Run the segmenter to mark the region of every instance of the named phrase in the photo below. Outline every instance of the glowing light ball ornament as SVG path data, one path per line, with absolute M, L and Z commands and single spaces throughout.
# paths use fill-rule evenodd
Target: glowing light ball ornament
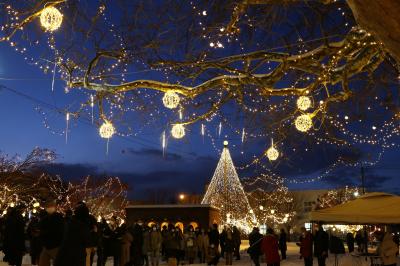
M 41 24 L 46 30 L 51 32 L 56 30 L 60 28 L 61 25 L 63 20 L 63 16 L 59 10 L 57 8 L 53 7 L 47 7 L 45 8 L 44 8 L 40 15 L 40 20 Z
M 310 98 L 306 96 L 300 96 L 297 100 L 297 105 L 298 109 L 303 110 L 301 111 L 305 111 L 310 108 L 312 103 Z
M 275 147 L 273 143 L 273 140 L 271 140 L 271 147 L 266 151 L 266 155 L 267 157 L 270 161 L 274 161 L 278 159 L 279 155 L 279 152 Z
M 99 131 L 99 133 L 102 138 L 110 139 L 115 133 L 115 129 L 113 125 L 108 121 L 106 121 L 100 126 Z
M 302 132 L 306 132 L 311 129 L 312 125 L 313 127 L 312 116 L 309 114 L 305 114 L 298 116 L 295 121 L 295 125 L 296 129 Z
M 179 124 L 175 124 L 172 128 L 171 133 L 174 138 L 179 139 L 183 138 L 185 135 L 185 129 L 183 125 Z
M 179 104 L 180 100 L 180 98 L 178 94 L 172 91 L 169 91 L 165 93 L 163 99 L 163 103 L 166 108 L 172 109 L 176 108 Z

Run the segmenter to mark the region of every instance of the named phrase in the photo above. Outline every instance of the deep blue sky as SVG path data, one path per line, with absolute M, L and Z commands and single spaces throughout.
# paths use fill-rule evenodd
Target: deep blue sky
M 0 117 L 1 121 L 0 148 L 2 152 L 11 155 L 17 154 L 24 156 L 36 146 L 54 149 L 59 156 L 51 170 L 69 179 L 82 177 L 86 175 L 119 175 L 130 187 L 130 198 L 144 198 L 149 194 L 159 190 L 168 190 L 173 196 L 180 192 L 201 193 L 205 185 L 211 178 L 219 157 L 218 151 L 213 146 L 209 138 L 201 139 L 199 125 L 191 127 L 191 132 L 181 141 L 170 139 L 166 157 L 162 156 L 160 137 L 163 129 L 159 127 L 146 128 L 139 136 L 111 138 L 110 151 L 106 156 L 106 142 L 98 136 L 98 129 L 88 122 L 72 121 L 67 145 L 63 135 L 53 133 L 42 125 L 46 116 L 52 130 L 60 132 L 65 128 L 65 116 L 47 108 L 44 103 L 63 109 L 68 104 L 76 102 L 78 93 L 64 94 L 64 81 L 56 81 L 54 93 L 51 89 L 51 74 L 46 75 L 35 66 L 29 64 L 9 46 L 3 43 L 0 47 L 0 84 L 24 94 L 20 96 L 7 90 L 0 91 Z M 288 165 L 280 168 L 280 174 L 291 179 L 316 177 L 330 165 L 328 153 L 336 153 L 333 148 L 324 149 L 325 156 L 316 148 L 311 148 L 308 152 L 304 152 Z M 378 165 L 366 169 L 367 183 L 371 190 L 400 191 L 398 156 L 397 148 L 386 153 Z M 291 189 L 310 189 L 338 187 L 347 184 L 356 186 L 359 176 L 359 168 L 339 168 L 322 181 L 309 184 L 287 184 Z M 228 131 L 222 138 L 215 137 L 216 148 L 221 148 L 224 138 L 231 140 L 230 151 L 237 166 L 250 162 L 253 155 L 259 152 L 259 142 L 251 142 L 241 146 L 239 137 L 231 135 Z M 239 174 L 243 177 L 255 176 L 260 169 L 251 168 Z M 48 114 L 44 117 L 36 110 L 38 106 Z M 25 95 L 35 98 L 29 100 Z M 34 99 L 44 102 L 39 104 Z

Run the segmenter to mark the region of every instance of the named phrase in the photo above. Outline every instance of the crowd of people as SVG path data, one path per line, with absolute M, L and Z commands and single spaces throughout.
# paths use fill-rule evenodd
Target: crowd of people
M 103 219 L 99 221 L 89 213 L 89 209 L 84 202 L 78 203 L 73 211 L 68 211 L 64 214 L 57 212 L 57 206 L 55 201 L 50 201 L 45 204 L 45 212 L 39 214 L 28 219 L 22 216 L 22 209 L 18 207 L 10 208 L 1 223 L 1 237 L 2 249 L 5 255 L 3 260 L 10 265 L 21 266 L 23 257 L 28 249 L 32 265 L 47 266 L 91 266 L 95 264 L 99 266 L 105 266 L 108 259 L 112 258 L 114 266 L 158 266 L 161 260 L 167 261 L 169 265 L 192 264 L 196 262 L 216 265 L 221 257 L 225 259 L 226 265 L 232 265 L 233 258 L 240 259 L 241 232 L 235 227 L 225 227 L 220 234 L 217 224 L 210 228 L 194 228 L 190 225 L 183 230 L 178 226 L 170 225 L 160 228 L 155 224 L 149 227 L 138 221 L 132 224 L 119 223 L 115 217 L 107 221 Z M 24 244 L 29 239 L 29 245 Z M 97 255 L 97 262 L 93 260 Z
M 210 228 L 195 228 L 191 225 L 183 229 L 172 224 L 166 225 L 161 228 L 155 224 L 148 226 L 138 221 L 132 224 L 121 223 L 114 217 L 108 221 L 104 219 L 98 221 L 89 213 L 89 209 L 84 202 L 78 203 L 73 211 L 68 211 L 64 214 L 57 212 L 57 206 L 55 201 L 50 201 L 45 204 L 45 212 L 27 219 L 22 215 L 22 211 L 19 207 L 10 208 L 7 214 L 2 218 L 0 240 L 2 250 L 5 255 L 3 259 L 10 265 L 21 266 L 23 257 L 28 250 L 30 255 L 32 265 L 47 266 L 53 265 L 58 266 L 105 266 L 108 259 L 112 258 L 114 266 L 158 266 L 161 260 L 172 266 L 184 264 L 204 263 L 210 265 L 217 265 L 222 258 L 226 265 L 233 265 L 233 259 L 240 260 L 241 232 L 236 227 L 224 226 L 220 233 L 217 223 Z M 255 227 L 248 237 L 249 241 L 248 253 L 255 266 L 260 266 L 260 256 L 264 256 L 267 266 L 279 266 L 281 261 L 286 259 L 287 243 L 287 235 L 283 228 L 277 235 L 272 228 L 268 228 L 265 235 L 261 234 L 259 228 Z M 343 242 L 335 236 L 329 236 L 320 223 L 313 234 L 302 227 L 299 244 L 300 250 L 300 257 L 304 262 L 304 266 L 312 266 L 315 257 L 319 266 L 325 266 L 328 253 L 340 254 L 345 252 Z M 381 235 L 381 243 L 378 248 L 378 254 L 382 257 L 383 265 L 395 265 L 399 248 L 398 244 L 391 234 L 387 233 Z M 364 231 L 359 231 L 354 238 L 352 234 L 347 234 L 346 238 L 349 252 L 353 252 L 356 244 L 360 252 L 367 249 Z M 25 240 L 29 240 L 28 249 Z M 97 255 L 97 262 L 93 260 Z

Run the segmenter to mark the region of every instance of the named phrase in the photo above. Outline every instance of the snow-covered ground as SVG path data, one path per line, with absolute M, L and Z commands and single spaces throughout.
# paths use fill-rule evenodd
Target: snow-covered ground
M 366 261 L 360 258 L 358 259 L 347 254 L 345 255 L 338 256 L 338 264 L 335 264 L 335 259 L 333 255 L 330 256 L 327 261 L 327 265 L 330 266 L 338 265 L 339 266 L 371 266 L 370 260 Z M 293 243 L 288 243 L 288 259 L 281 262 L 281 266 L 299 266 L 304 265 L 303 261 L 299 257 L 299 248 Z M 254 265 L 251 261 L 248 255 L 245 251 L 247 247 L 246 243 L 242 244 L 241 260 L 238 261 L 234 260 L 233 263 L 234 266 L 249 266 Z M 23 266 L 31 266 L 29 256 L 25 256 L 24 259 Z M 113 266 L 113 262 L 110 258 L 106 265 L 107 266 Z M 222 259 L 220 259 L 219 265 L 225 265 L 225 261 Z M 195 264 L 193 266 L 203 266 L 206 264 Z M 164 261 L 159 265 L 167 265 Z M 314 265 L 317 265 L 317 261 L 314 259 Z M 400 266 L 400 259 L 397 265 Z M 3 265 L 0 261 L 0 266 L 4 266 Z M 265 263 L 261 263 L 261 265 L 266 265 Z M 1 260 L 2 255 L 0 259 Z

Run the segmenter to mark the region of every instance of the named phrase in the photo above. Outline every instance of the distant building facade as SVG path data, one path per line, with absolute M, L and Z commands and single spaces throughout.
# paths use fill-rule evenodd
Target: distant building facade
M 292 227 L 291 225 L 292 230 L 299 231 L 302 226 L 306 226 L 306 227 L 310 226 L 309 221 L 310 223 L 310 213 L 314 210 L 318 203 L 318 198 L 326 194 L 329 190 L 301 190 L 297 191 L 293 190 L 291 193 L 294 203 L 294 207 L 296 214 L 292 222 Z M 311 228 L 306 228 L 309 229 Z
M 187 228 L 190 224 L 194 227 L 209 228 L 214 223 L 220 224 L 220 217 L 218 209 L 204 204 L 172 204 L 170 205 L 128 205 L 126 208 L 126 218 L 128 223 L 133 223 L 140 220 L 146 225 L 152 226 L 151 225 L 155 224 L 161 227 L 170 224 L 180 227 L 182 229 Z

